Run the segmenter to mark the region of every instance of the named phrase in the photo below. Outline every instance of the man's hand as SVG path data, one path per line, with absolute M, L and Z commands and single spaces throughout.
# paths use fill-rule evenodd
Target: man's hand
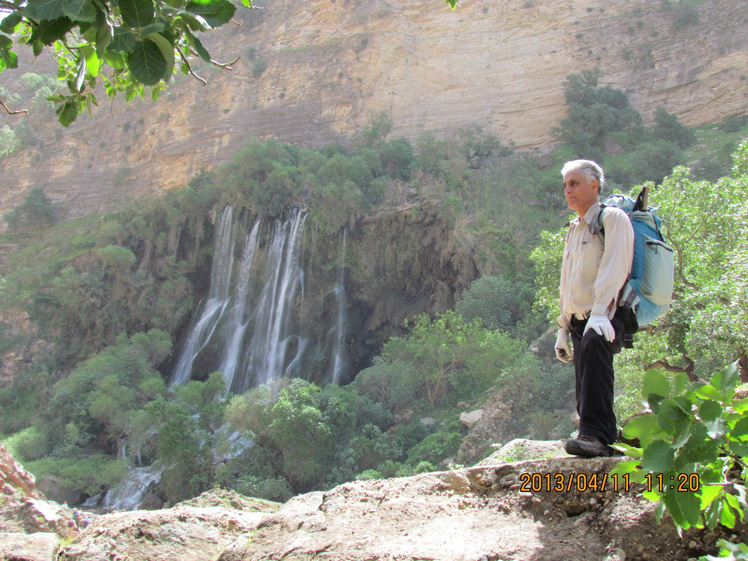
M 569 331 L 564 329 L 559 329 L 555 346 L 556 355 L 559 360 L 565 363 L 570 362 L 573 358 L 573 354 L 569 342 Z
M 608 342 L 612 342 L 615 338 L 615 331 L 608 317 L 603 315 L 592 315 L 588 320 L 585 328 L 585 332 L 591 328 L 599 335 L 603 336 Z

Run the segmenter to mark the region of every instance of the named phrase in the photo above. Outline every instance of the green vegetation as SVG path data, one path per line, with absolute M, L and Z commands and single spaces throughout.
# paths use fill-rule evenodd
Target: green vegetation
M 18 230 L 24 228 L 35 228 L 48 226 L 57 222 L 58 217 L 50 199 L 45 195 L 42 188 L 37 187 L 30 189 L 23 202 L 12 210 L 4 215 L 3 218 L 6 222 L 11 230 Z
M 618 466 L 618 473 L 630 473 L 633 480 L 647 485 L 646 497 L 659 502 L 658 518 L 666 509 L 678 527 L 683 528 L 708 526 L 712 530 L 719 524 L 731 528 L 744 519 L 748 507 L 745 484 L 748 467 L 748 415 L 748 399 L 734 400 L 739 379 L 737 364 L 734 363 L 715 373 L 706 381 L 692 381 L 683 373 L 671 379 L 659 371 L 648 371 L 641 392 L 650 408 L 649 412 L 632 420 L 624 429 L 625 437 L 638 439 L 641 448 L 629 448 L 628 455 L 635 459 Z
M 690 131 L 662 107 L 648 130 L 621 90 L 598 86 L 599 70 L 568 77 L 566 91 L 570 117 L 557 130 L 559 145 L 549 154 L 522 153 L 477 127 L 425 132 L 413 141 L 389 138 L 393 123 L 386 113 L 373 114 L 359 135 L 346 146 L 332 145 L 316 150 L 252 138 L 225 166 L 196 175 L 184 189 L 130 202 L 118 212 L 60 224 L 39 188 L 5 218 L 14 229 L 1 240 L 19 246 L 4 267 L 0 298 L 8 317 L 29 317 L 28 329 L 9 319 L 0 325 L 0 349 L 16 351 L 24 366 L 9 387 L 0 389 L 0 432 L 15 454 L 36 474 L 53 474 L 71 491 L 84 497 L 113 486 L 130 465 L 157 465 L 163 469 L 160 492 L 170 502 L 190 497 L 216 485 L 276 501 L 357 478 L 391 477 L 438 469 L 462 461 L 460 447 L 467 430 L 459 421 L 460 401 L 479 408 L 493 391 L 511 390 L 514 410 L 509 429 L 517 436 L 563 437 L 574 431 L 565 413 L 574 373 L 556 360 L 543 336 L 556 308 L 562 224 L 567 214 L 558 172 L 562 162 L 577 155 L 601 160 L 613 190 L 627 191 L 639 182 L 657 182 L 650 198 L 665 221 L 665 234 L 678 251 L 676 296 L 667 318 L 637 335 L 635 348 L 617 355 L 617 413 L 622 420 L 640 411 L 642 386 L 660 430 L 632 424 L 643 450 L 627 468 L 647 471 L 654 453 L 672 451 L 673 463 L 656 467 L 697 470 L 705 484 L 716 481 L 709 472 L 727 465 L 709 457 L 730 450 L 744 463 L 742 424 L 734 415 L 731 389 L 710 374 L 735 361 L 745 380 L 748 324 L 741 302 L 748 288 L 746 192 L 748 169 L 745 120 L 738 117 Z M 318 372 L 305 372 L 305 379 L 278 380 L 240 395 L 228 394 L 220 372 L 175 388 L 163 387 L 170 352 L 207 284 L 215 213 L 229 203 L 243 222 L 278 217 L 299 206 L 308 209 L 308 231 L 321 246 L 374 210 L 433 208 L 452 228 L 455 242 L 476 255 L 481 276 L 467 288 L 453 311 L 409 320 L 399 337 L 377 334 L 382 351 L 347 387 L 318 386 Z M 704 524 L 736 514 L 734 501 L 723 486 L 720 496 L 703 495 Z M 684 527 L 697 523 L 691 502 L 673 517 Z M 727 470 L 735 482 L 746 474 Z M 665 495 L 665 508 L 679 508 Z M 690 449 L 700 437 L 705 448 Z M 644 374 L 660 366 L 666 373 Z
M 109 98 L 123 91 L 128 101 L 138 95 L 142 97 L 146 86 L 152 86 L 152 97 L 156 99 L 178 66 L 184 74 L 191 74 L 201 80 L 194 72 L 190 60 L 195 58 L 227 68 L 231 66 L 215 63 L 197 35 L 227 23 L 235 14 L 236 6 L 228 0 L 179 1 L 147 0 L 121 0 L 117 2 L 85 0 L 38 0 L 22 1 L 13 0 L 2 3 L 5 16 L 0 24 L 0 72 L 18 67 L 18 45 L 28 45 L 37 57 L 46 46 L 52 50 L 58 65 L 58 78 L 67 83 L 68 93 L 49 95 L 47 99 L 58 104 L 57 115 L 62 125 L 67 126 L 86 108 L 90 109 L 98 103 L 93 91 L 98 80 L 103 82 Z M 251 0 L 243 0 L 244 6 L 252 8 Z M 7 103 L 0 96 L 0 103 Z
M 6 123 L 0 130 L 0 158 L 11 155 L 14 152 L 17 145 L 17 140 L 15 132 Z

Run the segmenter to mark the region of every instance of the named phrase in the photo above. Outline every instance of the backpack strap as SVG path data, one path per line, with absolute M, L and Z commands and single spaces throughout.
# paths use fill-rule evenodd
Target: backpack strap
M 620 291 L 617 300 L 618 307 L 626 305 L 633 307 L 641 300 L 636 292 L 631 286 L 630 281 L 631 277 L 630 273 Z M 604 213 L 607 206 L 600 202 L 599 209 L 593 217 L 589 227 L 590 233 L 597 235 L 605 247 Z
M 599 208 L 593 216 L 591 222 L 588 227 L 591 234 L 598 236 L 604 247 L 605 241 L 604 225 L 603 221 L 605 208 L 608 208 L 603 203 L 599 203 Z

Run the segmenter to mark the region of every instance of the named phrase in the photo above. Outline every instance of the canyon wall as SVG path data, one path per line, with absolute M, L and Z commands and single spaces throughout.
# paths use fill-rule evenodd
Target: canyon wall
M 388 111 L 394 124 L 391 136 L 413 139 L 428 129 L 450 130 L 475 124 L 522 148 L 550 143 L 549 130 L 565 116 L 563 81 L 568 74 L 599 66 L 605 73 L 600 83 L 624 90 L 647 123 L 661 105 L 690 127 L 748 113 L 748 18 L 743 0 L 713 0 L 689 5 L 665 2 L 610 0 L 509 0 L 498 3 L 462 2 L 455 12 L 438 0 L 399 3 L 382 0 L 257 0 L 258 10 L 239 9 L 235 24 L 204 35 L 215 59 L 227 62 L 241 56 L 231 73 L 203 65 L 195 68 L 208 81 L 207 85 L 180 74 L 159 101 L 110 99 L 99 91 L 99 107 L 90 118 L 86 113 L 66 130 L 57 123 L 52 112 L 37 111 L 27 116 L 2 115 L 0 123 L 15 127 L 25 118 L 35 140 L 0 161 L 0 210 L 4 212 L 21 201 L 28 187 L 44 187 L 65 220 L 112 208 L 129 196 L 183 186 L 198 171 L 220 165 L 251 136 L 313 146 L 348 139 L 367 123 L 372 112 Z M 24 72 L 52 73 L 49 60 L 27 60 L 17 70 L 0 74 L 0 85 L 12 92 Z

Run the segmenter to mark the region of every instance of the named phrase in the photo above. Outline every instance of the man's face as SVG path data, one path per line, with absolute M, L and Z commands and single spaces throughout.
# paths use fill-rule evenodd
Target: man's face
M 567 173 L 564 177 L 565 196 L 570 209 L 575 211 L 582 217 L 586 212 L 598 199 L 599 182 L 594 179 L 590 180 L 579 170 L 574 170 Z

